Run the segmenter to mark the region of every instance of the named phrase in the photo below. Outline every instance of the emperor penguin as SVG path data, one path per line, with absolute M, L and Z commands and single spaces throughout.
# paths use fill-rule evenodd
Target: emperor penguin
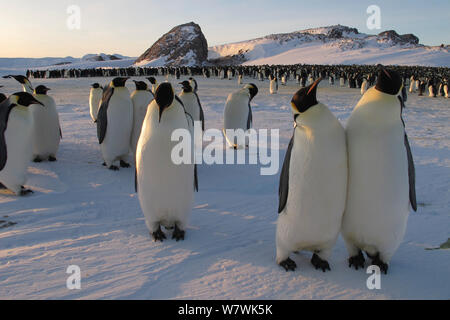
M 188 119 L 189 124 L 193 123 L 193 122 L 197 121 L 201 122 L 202 131 L 206 130 L 205 129 L 205 124 L 204 113 L 201 105 L 200 100 L 197 94 L 189 81 L 184 81 L 179 84 L 182 85 L 182 92 L 178 95 L 180 99 L 184 106 Z M 194 129 L 193 128 L 190 124 L 190 129 Z M 189 119 L 190 117 L 193 119 Z
M 197 82 L 194 78 L 190 77 L 189 79 L 189 83 L 192 88 L 194 93 L 197 93 L 198 91 L 198 86 Z
M 368 86 L 368 82 L 366 77 L 364 77 L 363 80 L 361 87 L 361 95 L 363 95 L 367 90 Z
M 448 89 L 448 82 L 445 82 L 443 86 L 443 89 L 445 98 L 449 98 Z
M 89 100 L 90 111 L 90 115 L 93 121 L 96 122 L 97 120 L 97 116 L 100 103 L 103 93 L 103 88 L 97 83 L 95 83 L 91 85 Z
M 174 229 L 172 238 L 178 241 L 184 239 L 189 216 L 193 206 L 194 190 L 198 190 L 198 183 L 195 165 L 191 161 L 187 163 L 176 164 L 171 157 L 172 151 L 178 142 L 170 140 L 174 130 L 181 129 L 188 130 L 188 123 L 183 105 L 180 99 L 175 95 L 171 83 L 161 83 L 155 93 L 155 98 L 150 104 L 145 118 L 137 148 L 136 159 L 136 178 L 135 185 L 139 200 L 149 232 L 155 241 L 162 241 L 167 238 L 161 228 Z
M 153 94 L 155 94 L 158 84 L 156 78 L 152 76 L 153 77 L 148 77 L 147 80 L 151 83 L 152 87 L 152 90 L 151 90 Z
M 323 271 L 330 270 L 328 259 L 340 232 L 342 218 L 345 208 L 347 185 L 347 156 L 345 131 L 339 121 L 325 105 L 317 101 L 316 95 L 319 79 L 309 86 L 301 89 L 293 96 L 291 103 L 294 116 L 295 128 L 286 153 L 280 177 L 279 192 L 279 213 L 276 232 L 276 262 L 287 271 L 296 269 L 296 263 L 289 258 L 290 253 L 301 250 L 313 251 L 311 262 L 315 268 Z
M 406 228 L 410 207 L 415 211 L 417 210 L 415 187 L 415 172 L 412 154 L 402 117 L 403 101 L 399 95 L 403 81 L 397 72 L 382 68 L 378 76 L 376 86 L 369 89 L 360 100 L 354 109 L 347 123 L 346 132 L 348 153 L 349 175 L 346 210 L 343 218 L 342 231 L 349 255 L 349 267 L 364 268 L 363 250 L 372 261 L 372 265 L 377 265 L 383 273 L 387 273 L 389 261 L 402 241 Z
M 44 107 L 36 106 L 31 107 L 31 111 L 34 118 L 33 150 L 33 162 L 40 162 L 46 160 L 53 162 L 56 161 L 56 153 L 57 153 L 62 135 L 59 119 L 59 117 L 54 99 L 50 96 L 46 94 L 50 89 L 43 85 L 40 85 L 35 88 L 33 96 L 39 101 L 41 102 Z
M 39 105 L 43 108 L 43 104 L 30 94 L 25 92 L 19 92 L 12 95 L 0 104 L 0 184 L 13 192 L 17 195 L 25 195 L 33 192 L 24 188 L 28 166 L 32 159 L 32 143 L 34 131 L 33 128 L 34 121 L 29 106 L 34 105 Z
M 270 89 L 270 94 L 276 94 L 278 90 L 278 82 L 277 78 L 272 75 L 270 77 L 270 86 L 269 91 Z
M 12 78 L 19 82 L 21 85 L 22 83 L 23 91 L 28 93 L 33 94 L 34 90 L 32 85 L 28 78 L 22 75 L 6 75 L 8 76 L 3 76 L 3 78 Z
M 246 85 L 238 91 L 230 94 L 227 99 L 224 110 L 224 123 L 223 132 L 228 144 L 236 149 L 239 147 L 236 137 L 233 138 L 226 135 L 226 130 L 229 129 L 238 130 L 236 129 L 249 130 L 252 126 L 252 111 L 250 103 L 258 92 L 257 86 L 251 83 Z
M 136 86 L 136 90 L 131 94 L 131 98 L 133 106 L 133 124 L 131 136 L 130 147 L 131 151 L 135 157 L 136 153 L 136 149 L 138 140 L 140 136 L 142 125 L 145 118 L 148 106 L 153 99 L 154 98 L 153 94 L 149 89 L 146 83 L 142 81 L 134 81 Z
M 120 159 L 120 166 L 124 168 L 131 167 L 126 161 L 129 152 L 131 135 L 133 124 L 133 104 L 128 90 L 125 86 L 126 81 L 130 78 L 116 77 L 111 82 L 108 87 L 104 90 L 97 118 L 97 134 L 103 157 L 106 166 L 111 170 L 120 170 L 114 163 Z
M 241 73 L 239 73 L 238 78 L 238 85 L 241 85 L 242 84 L 243 76 Z

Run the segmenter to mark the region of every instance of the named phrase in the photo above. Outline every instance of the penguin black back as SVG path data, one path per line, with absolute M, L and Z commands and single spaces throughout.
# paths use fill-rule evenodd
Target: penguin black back
M 134 80 L 136 86 L 136 90 L 148 90 L 148 87 L 146 83 L 142 81 L 138 81 Z

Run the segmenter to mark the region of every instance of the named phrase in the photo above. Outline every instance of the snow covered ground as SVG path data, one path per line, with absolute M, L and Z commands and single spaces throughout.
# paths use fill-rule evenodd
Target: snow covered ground
M 148 234 L 134 189 L 134 169 L 128 169 L 112 172 L 101 166 L 102 160 L 96 136 L 96 129 L 89 116 L 88 97 L 90 84 L 95 82 L 106 83 L 108 78 L 34 80 L 51 88 L 50 92 L 57 102 L 62 126 L 63 138 L 56 163 L 30 164 L 28 186 L 36 191 L 32 196 L 20 198 L 4 193 L 0 194 L 0 235 L 0 299 L 320 299 L 387 299 L 450 298 L 450 250 L 425 250 L 440 245 L 450 237 L 450 99 L 409 96 L 405 117 L 417 171 L 418 212 L 410 215 L 406 237 L 391 262 L 389 273 L 381 278 L 382 290 L 368 290 L 366 286 L 368 274 L 348 268 L 346 248 L 340 237 L 330 260 L 332 272 L 323 273 L 314 269 L 310 263 L 311 253 L 292 254 L 298 266 L 297 271 L 287 273 L 275 263 L 275 226 L 278 202 L 278 176 L 260 176 L 258 165 L 200 165 L 199 170 L 199 187 L 185 242 L 169 241 L 154 243 Z M 280 87 L 279 95 L 269 95 L 267 82 L 255 82 L 261 90 L 253 102 L 255 128 L 280 128 L 280 166 L 293 129 L 289 102 L 297 87 L 295 83 Z M 200 96 L 205 112 L 207 128 L 221 128 L 223 107 L 228 93 L 238 88 L 236 81 L 198 78 Z M 358 89 L 330 87 L 324 82 L 318 92 L 318 99 L 329 107 L 344 124 L 360 97 Z M 78 265 L 82 271 L 81 290 L 67 290 L 66 284 L 68 265 Z M 22 90 L 13 80 L 1 80 L 2 91 L 9 93 Z M 127 85 L 131 90 L 134 85 L 130 80 Z

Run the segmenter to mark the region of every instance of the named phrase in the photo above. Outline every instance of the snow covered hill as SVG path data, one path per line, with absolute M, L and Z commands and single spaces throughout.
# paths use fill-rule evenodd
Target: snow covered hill
M 228 64 L 229 63 L 250 65 L 277 64 L 294 64 L 298 63 L 309 64 L 370 64 L 401 65 L 450 66 L 450 49 L 449 45 L 442 47 L 430 47 L 419 44 L 419 39 L 411 34 L 399 35 L 393 30 L 383 32 L 377 35 L 360 34 L 357 29 L 344 26 L 337 25 L 327 27 L 315 28 L 289 33 L 272 35 L 247 41 L 215 46 L 209 48 L 208 58 L 211 62 Z

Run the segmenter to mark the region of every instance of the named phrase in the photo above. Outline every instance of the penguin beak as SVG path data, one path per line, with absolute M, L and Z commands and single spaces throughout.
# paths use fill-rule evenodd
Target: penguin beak
M 307 93 L 307 95 L 311 95 L 309 94 L 313 93 L 315 94 L 315 92 L 317 89 L 318 84 L 321 82 L 322 78 L 321 77 L 317 79 L 310 87 Z

